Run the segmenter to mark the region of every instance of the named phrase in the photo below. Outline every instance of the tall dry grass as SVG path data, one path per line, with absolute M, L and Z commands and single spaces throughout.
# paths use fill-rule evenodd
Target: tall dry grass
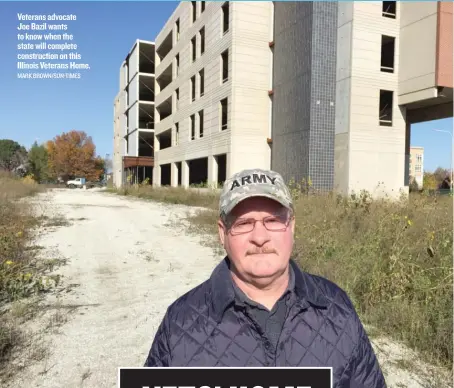
M 38 219 L 34 217 L 28 204 L 22 201 L 17 201 L 22 198 L 36 194 L 42 190 L 39 186 L 31 180 L 27 179 L 19 179 L 5 172 L 0 172 L 0 303 L 22 296 L 24 292 L 20 285 L 27 276 L 26 270 L 30 265 L 33 258 L 33 254 L 29 249 L 29 243 L 31 238 L 31 231 L 38 223 Z
M 382 333 L 403 341 L 419 351 L 429 360 L 452 368 L 453 346 L 453 209 L 452 197 L 427 196 L 416 194 L 404 201 L 372 200 L 366 193 L 355 199 L 329 195 L 302 195 L 301 191 L 292 189 L 296 210 L 296 241 L 293 256 L 303 270 L 325 277 L 335 282 L 347 291 L 364 322 L 371 325 Z M 207 207 L 190 220 L 200 233 L 216 234 L 217 211 L 219 196 L 217 192 L 209 191 L 203 195 L 199 192 L 180 188 L 155 188 L 138 186 L 122 189 L 120 193 L 165 202 Z
M 42 188 L 30 179 L 19 179 L 5 172 L 0 172 L 0 307 L 4 307 L 6 303 L 28 296 L 43 288 L 43 279 L 34 261 L 35 255 L 30 246 L 32 239 L 32 229 L 38 225 L 39 221 L 32 213 L 28 203 L 19 200 L 25 197 L 30 196 L 42 191 Z M 0 317 L 0 366 L 6 360 L 10 352 L 20 339 L 19 331 L 3 311 Z
M 452 367 L 453 347 L 453 317 L 452 313 L 453 299 L 453 266 L 452 262 L 453 242 L 453 215 L 452 198 L 444 197 L 414 195 L 408 200 L 397 202 L 382 200 L 371 200 L 366 195 L 354 201 L 328 196 L 307 196 L 296 201 L 297 226 L 296 232 L 295 256 L 303 270 L 324 276 L 337 283 L 348 292 L 363 320 L 376 328 L 381 332 L 403 341 L 426 355 L 430 360 Z
M 168 187 L 154 188 L 149 185 L 132 185 L 116 189 L 111 187 L 106 189 L 107 192 L 116 193 L 120 195 L 129 195 L 144 199 L 149 199 L 163 203 L 178 204 L 190 206 L 215 208 L 218 206 L 219 196 L 218 191 L 207 188 L 195 188 L 187 189 L 180 187 Z

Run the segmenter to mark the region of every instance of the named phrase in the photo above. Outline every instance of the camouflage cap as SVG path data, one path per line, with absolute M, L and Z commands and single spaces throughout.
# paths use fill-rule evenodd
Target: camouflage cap
M 235 174 L 224 182 L 223 189 L 220 196 L 219 211 L 221 216 L 225 216 L 229 214 L 236 205 L 247 198 L 259 196 L 269 198 L 278 202 L 287 208 L 293 210 L 293 204 L 290 192 L 282 177 L 279 173 L 270 170 L 256 169 L 246 169 Z

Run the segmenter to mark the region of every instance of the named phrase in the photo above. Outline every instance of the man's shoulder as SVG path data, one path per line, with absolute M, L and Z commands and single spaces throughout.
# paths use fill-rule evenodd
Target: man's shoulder
M 351 300 L 346 290 L 334 282 L 325 277 L 306 272 L 304 274 L 309 281 L 310 286 L 315 288 L 314 292 L 319 293 L 330 303 L 334 303 L 336 306 L 340 307 L 349 312 L 355 312 L 355 309 Z
M 184 314 L 191 311 L 199 313 L 203 313 L 208 307 L 208 302 L 210 301 L 211 293 L 211 289 L 210 278 L 201 283 L 191 289 L 173 301 L 169 306 L 167 310 L 167 314 L 172 320 L 177 314 L 179 315 Z

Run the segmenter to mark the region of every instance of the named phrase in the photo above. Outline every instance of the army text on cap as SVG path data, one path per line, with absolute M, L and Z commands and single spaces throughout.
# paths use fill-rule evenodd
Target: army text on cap
M 233 182 L 230 190 L 232 190 L 236 187 L 240 187 L 246 185 L 246 184 L 261 183 L 267 183 L 267 177 L 270 182 L 270 183 L 274 185 L 277 178 L 273 178 L 267 175 L 263 174 L 257 174 L 253 173 L 255 174 L 243 176 L 241 179 L 241 186 L 236 178 Z

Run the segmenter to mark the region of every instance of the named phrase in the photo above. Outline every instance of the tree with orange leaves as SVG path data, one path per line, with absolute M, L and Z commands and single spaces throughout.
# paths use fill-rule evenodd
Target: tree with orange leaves
M 91 137 L 82 131 L 73 130 L 57 136 L 52 140 L 47 142 L 49 170 L 50 174 L 55 178 L 60 177 L 65 181 L 77 177 L 83 177 L 90 181 L 95 181 L 99 180 L 104 171 L 103 159 L 96 156 L 96 148 Z

